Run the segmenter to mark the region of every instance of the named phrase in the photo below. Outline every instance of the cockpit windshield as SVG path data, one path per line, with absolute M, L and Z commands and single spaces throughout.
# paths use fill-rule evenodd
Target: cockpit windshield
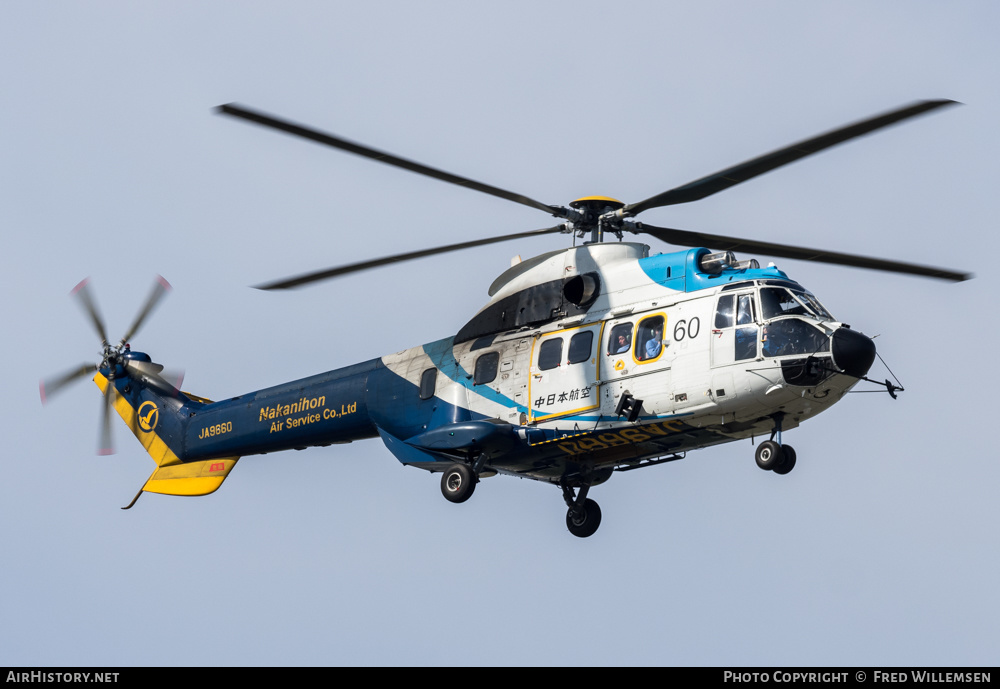
M 813 295 L 805 291 L 775 287 L 764 287 L 760 291 L 762 314 L 765 321 L 783 316 L 798 315 L 812 316 L 824 320 L 833 320 L 832 316 Z
M 814 355 L 820 352 L 830 351 L 830 338 L 815 327 L 799 319 L 783 319 L 764 326 L 762 334 L 763 352 L 765 357 L 774 357 L 792 355 Z
M 809 308 L 817 314 L 821 319 L 833 321 L 835 319 L 815 297 L 812 293 L 796 291 L 793 290 L 793 294 L 798 298 L 806 303 Z

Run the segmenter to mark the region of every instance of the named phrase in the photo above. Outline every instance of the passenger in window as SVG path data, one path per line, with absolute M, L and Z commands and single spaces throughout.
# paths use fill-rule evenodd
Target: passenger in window
M 632 341 L 632 323 L 626 322 L 614 326 L 608 339 L 607 350 L 607 355 L 627 353 L 631 347 Z
M 644 360 L 654 359 L 659 356 L 662 349 L 662 325 L 656 322 L 652 327 L 650 339 L 645 342 L 645 353 Z

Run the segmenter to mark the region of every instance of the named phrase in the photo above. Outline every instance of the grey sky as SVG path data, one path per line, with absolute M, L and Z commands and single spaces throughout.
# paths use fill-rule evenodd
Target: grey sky
M 998 469 L 994 444 L 996 241 L 1000 56 L 996 3 L 504 3 L 490 8 L 471 3 L 4 3 L 0 11 L 0 222 L 7 393 L 0 405 L 4 443 L 0 489 L 0 665 L 299 664 L 992 665 L 998 661 Z M 582 541 L 567 533 L 559 490 L 514 478 L 490 478 L 461 506 L 443 500 L 435 476 L 400 466 L 379 441 L 243 459 L 219 493 L 198 500 L 145 495 L 130 512 L 121 512 L 154 467 L 140 445 L 117 423 L 115 456 L 95 457 L 101 397 L 88 381 L 41 407 L 37 379 L 97 358 L 98 342 L 67 292 L 88 275 L 113 336 L 122 334 L 159 273 L 175 288 L 133 343 L 162 364 L 187 370 L 185 389 L 216 400 L 452 335 L 485 301 L 487 287 L 517 253 L 525 257 L 564 246 L 562 235 L 472 250 L 282 294 L 263 294 L 248 285 L 378 255 L 551 225 L 545 214 L 214 115 L 212 107 L 232 100 L 556 205 L 597 193 L 633 202 L 808 136 L 923 98 L 952 98 L 965 103 L 842 146 L 693 204 L 644 213 L 649 223 L 969 269 L 977 279 L 960 285 L 780 260 L 776 264 L 814 291 L 836 316 L 877 338 L 879 351 L 907 389 L 898 399 L 858 393 L 785 437 L 798 453 L 797 470 L 783 478 L 756 469 L 750 442 L 693 453 L 684 462 L 618 475 L 592 492 L 605 514 L 600 532 Z

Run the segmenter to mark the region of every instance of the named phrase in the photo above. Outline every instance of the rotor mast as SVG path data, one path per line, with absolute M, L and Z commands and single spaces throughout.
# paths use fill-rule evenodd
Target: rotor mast
M 604 233 L 608 231 L 613 232 L 620 240 L 622 236 L 622 226 L 621 219 L 617 212 L 624 208 L 625 203 L 614 198 L 603 196 L 589 196 L 574 200 L 568 205 L 577 212 L 570 220 L 577 235 L 581 237 L 589 231 L 591 235 L 590 243 L 599 243 L 603 241 Z

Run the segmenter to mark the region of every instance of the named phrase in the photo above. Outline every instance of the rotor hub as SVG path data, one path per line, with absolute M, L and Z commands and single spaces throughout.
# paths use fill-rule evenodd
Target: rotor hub
M 624 207 L 625 203 L 611 197 L 599 196 L 582 197 L 582 198 L 572 201 L 569 205 L 574 209 L 590 211 L 598 215 L 611 211 L 615 211 Z

